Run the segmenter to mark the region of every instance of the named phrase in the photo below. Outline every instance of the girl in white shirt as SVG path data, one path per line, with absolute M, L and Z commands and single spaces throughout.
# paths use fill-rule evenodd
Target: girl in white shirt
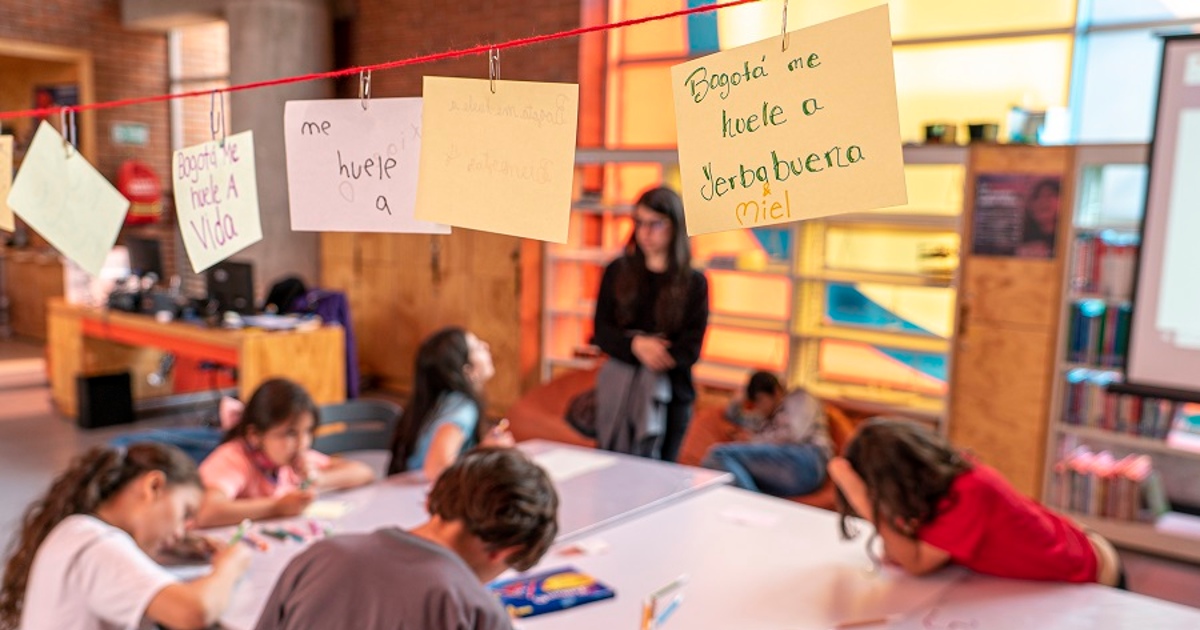
M 175 446 L 144 442 L 123 449 L 97 447 L 80 456 L 25 513 L 15 549 L 7 561 L 0 591 L 0 630 L 28 630 L 52 628 L 59 630 L 124 630 L 138 628 L 147 620 L 175 628 L 203 628 L 213 624 L 226 606 L 235 583 L 248 566 L 249 548 L 237 544 L 214 554 L 211 574 L 191 582 L 181 583 L 150 557 L 179 541 L 203 494 L 195 463 Z

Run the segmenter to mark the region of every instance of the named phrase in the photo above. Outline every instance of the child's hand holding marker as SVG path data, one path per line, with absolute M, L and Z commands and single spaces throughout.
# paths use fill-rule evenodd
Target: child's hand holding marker
M 244 542 L 260 551 L 266 551 L 269 547 L 265 540 L 251 533 L 249 530 L 251 523 L 250 519 L 244 519 L 239 525 L 233 536 L 231 538 L 229 544 L 229 548 L 238 547 L 238 542 Z
M 483 437 L 482 444 L 485 446 L 506 447 L 511 447 L 515 445 L 515 440 L 509 430 L 510 423 L 507 418 L 503 418 Z

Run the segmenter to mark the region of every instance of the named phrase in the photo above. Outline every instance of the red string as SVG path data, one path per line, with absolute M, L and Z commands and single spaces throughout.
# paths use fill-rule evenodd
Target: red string
M 758 2 L 762 0 L 731 0 L 727 2 L 689 8 L 667 13 L 606 24 L 584 27 L 543 35 L 533 36 L 496 44 L 490 44 L 362 66 L 324 72 L 280 78 L 217 88 L 85 104 L 4 112 L 0 112 L 0 120 L 27 117 L 42 117 L 54 114 L 105 109 L 167 101 L 182 98 L 223 93 L 346 76 L 371 71 L 383 70 L 485 53 L 489 51 L 527 46 L 538 43 L 677 17 L 713 11 L 723 8 Z

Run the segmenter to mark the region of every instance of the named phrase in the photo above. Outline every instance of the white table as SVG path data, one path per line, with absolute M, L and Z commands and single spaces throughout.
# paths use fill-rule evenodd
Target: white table
M 954 567 L 917 579 L 889 566 L 874 572 L 865 552 L 866 532 L 848 543 L 839 539 L 836 514 L 731 488 L 718 488 L 595 533 L 586 540 L 606 543 L 609 550 L 598 555 L 566 556 L 562 551 L 572 545 L 557 545 L 533 571 L 572 565 L 613 587 L 618 595 L 612 599 L 518 621 L 518 630 L 637 630 L 644 596 L 686 572 L 689 576 L 682 604 L 664 626 L 665 630 L 790 630 L 830 628 L 839 623 L 893 616 L 890 628 L 956 630 L 1059 628 L 1200 628 L 1200 611 L 1100 586 L 1039 583 L 978 576 Z
M 554 481 L 560 497 L 558 542 L 571 540 L 616 522 L 631 518 L 727 482 L 732 478 L 728 474 L 539 440 L 530 440 L 517 446 L 545 466 Z M 426 520 L 425 499 L 430 485 L 418 471 L 395 476 L 367 486 L 343 492 L 323 494 L 320 501 L 335 501 L 344 504 L 345 514 L 330 521 L 336 533 L 370 532 L 385 526 L 412 528 Z M 241 629 L 253 627 L 276 581 L 290 560 L 306 546 L 297 542 L 281 542 L 271 539 L 268 551 L 256 555 L 248 573 L 235 591 L 229 608 L 220 620 L 223 627 Z
M 517 446 L 545 468 L 555 483 L 560 498 L 558 542 L 574 539 L 598 529 L 661 507 L 704 490 L 714 488 L 732 482 L 732 474 L 660 461 L 540 440 L 529 440 Z

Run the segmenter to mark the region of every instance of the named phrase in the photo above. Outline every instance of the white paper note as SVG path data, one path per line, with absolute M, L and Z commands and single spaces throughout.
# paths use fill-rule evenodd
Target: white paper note
M 449 234 L 450 226 L 414 218 L 421 139 L 422 100 L 418 98 L 370 99 L 365 109 L 359 99 L 289 101 L 285 109 L 285 133 L 289 198 L 292 229 L 302 231 L 381 232 Z
M 47 121 L 42 121 L 26 154 L 8 197 L 9 207 L 61 253 L 94 276 L 98 276 L 116 239 L 130 203 L 72 146 L 65 143 L 63 137 Z
M 223 142 L 208 142 L 175 151 L 172 161 L 172 175 L 179 226 L 186 250 L 195 272 L 199 273 L 261 239 L 262 235 L 257 194 L 254 144 L 252 130 L 225 137 Z

